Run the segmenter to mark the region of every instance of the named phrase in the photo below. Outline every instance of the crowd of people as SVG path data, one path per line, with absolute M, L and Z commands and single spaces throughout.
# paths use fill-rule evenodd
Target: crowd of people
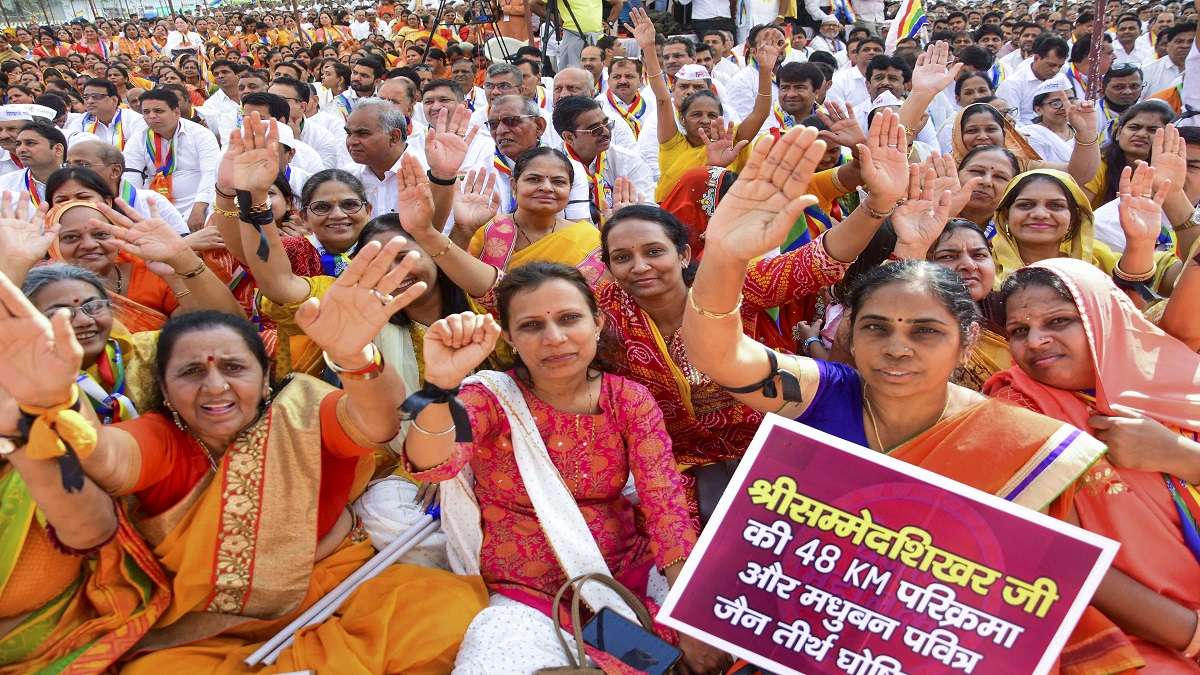
M 227 12 L 11 26 L 0 34 L 0 665 L 0 673 L 259 673 L 245 659 L 430 512 L 440 525 L 397 562 L 358 586 L 332 617 L 298 632 L 265 672 L 526 674 L 568 664 L 554 620 L 571 626 L 554 593 L 580 569 L 616 578 L 652 610 L 664 599 L 766 413 L 775 413 L 1119 541 L 1121 548 L 1056 664 L 1063 674 L 1200 673 L 1200 119 L 1199 2 L 1109 2 L 1106 11 L 1025 1 L 928 6 L 925 30 L 885 37 L 898 6 L 891 2 L 569 3 L 570 13 L 536 0 L 407 7 L 387 1 L 372 8 Z M 682 673 L 759 672 L 703 641 L 657 626 L 682 651 Z M 588 646 L 586 655 L 607 673 L 631 672 L 612 656 Z M 1099 440 L 1054 447 L 1066 426 Z

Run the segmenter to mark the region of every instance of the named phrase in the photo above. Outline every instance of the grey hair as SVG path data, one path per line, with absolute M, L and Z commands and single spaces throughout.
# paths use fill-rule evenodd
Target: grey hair
M 492 103 L 491 107 L 493 108 L 498 104 L 520 101 L 521 106 L 521 114 L 532 117 L 540 117 L 540 108 L 535 100 L 530 99 L 518 94 L 512 94 L 496 98 Z
M 31 298 L 46 287 L 56 282 L 70 280 L 83 282 L 93 286 L 103 299 L 109 299 L 108 294 L 101 279 L 94 273 L 86 269 L 66 263 L 57 262 L 37 266 L 31 269 L 27 274 L 21 286 L 21 291 L 27 298 Z
M 109 144 L 97 139 L 87 139 L 71 145 L 72 148 L 88 146 L 92 144 L 96 146 L 97 157 L 106 164 L 125 167 L 125 159 L 122 152 L 113 145 Z
M 486 74 L 487 77 L 492 77 L 506 75 L 512 75 L 518 84 L 522 82 L 524 76 L 516 65 L 508 63 L 497 63 L 488 67 Z
M 396 105 L 390 101 L 377 97 L 362 98 L 354 107 L 356 113 L 361 110 L 375 110 L 382 128 L 388 134 L 398 129 L 401 133 L 401 140 L 407 140 L 407 130 L 408 120 Z

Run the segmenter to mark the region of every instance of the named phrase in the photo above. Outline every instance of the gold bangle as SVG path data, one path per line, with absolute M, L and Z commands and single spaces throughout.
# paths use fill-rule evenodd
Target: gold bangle
M 226 210 L 219 207 L 213 204 L 212 208 L 214 213 L 224 217 L 237 219 L 239 216 L 238 210 Z
M 1134 275 L 1124 272 L 1119 266 L 1113 267 L 1113 275 L 1124 281 L 1134 283 L 1140 283 L 1152 280 L 1157 269 L 1153 265 L 1148 271 L 1140 274 Z
M 883 212 L 878 211 L 871 207 L 868 202 L 869 198 L 869 194 L 867 199 L 863 199 L 860 203 L 872 217 L 882 220 L 891 216 L 899 205 L 902 202 L 898 202 L 893 205 L 890 210 Z
M 272 203 L 269 197 L 261 204 L 252 206 L 247 210 L 251 213 L 267 212 L 271 210 Z
M 185 273 L 176 273 L 178 276 L 184 279 L 192 279 L 199 276 L 208 269 L 207 265 L 202 258 L 196 268 Z
M 660 72 L 656 74 L 651 75 L 650 73 L 646 75 L 647 79 L 652 79 L 660 77 L 664 74 L 660 69 Z
M 173 292 L 174 297 L 178 300 L 183 298 L 191 294 L 191 290 L 186 288 L 185 287 L 182 291 Z
M 430 258 L 435 259 L 440 257 L 444 255 L 450 250 L 453 245 L 453 241 L 448 239 L 445 246 L 442 250 L 437 253 L 431 255 Z
M 452 424 L 450 428 L 444 431 L 438 432 L 432 432 L 422 427 L 414 419 L 410 422 L 415 429 L 428 436 L 436 437 L 448 435 L 452 433 L 456 430 L 456 425 Z
M 729 311 L 724 313 L 713 312 L 700 307 L 694 299 L 693 292 L 694 288 L 689 288 L 687 296 L 690 307 L 702 316 L 713 319 L 723 319 L 738 314 L 743 304 L 743 296 L 739 293 L 738 303 Z
M 756 94 L 759 97 L 766 97 L 770 98 L 774 95 L 771 93 L 762 93 L 760 92 Z
M 1096 145 L 1099 141 L 1102 135 L 1099 131 L 1094 138 L 1089 142 L 1083 142 L 1076 133 L 1075 140 L 1075 144 L 1082 147 L 1090 147 Z

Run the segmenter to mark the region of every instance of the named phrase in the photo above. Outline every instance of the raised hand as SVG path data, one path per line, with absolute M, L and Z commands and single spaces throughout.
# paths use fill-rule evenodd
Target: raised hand
M 890 109 L 883 109 L 875 117 L 868 133 L 868 142 L 858 146 L 863 181 L 874 209 L 887 211 L 902 198 L 908 187 L 908 151 L 904 127 L 900 124 L 898 115 Z
M 963 66 L 962 63 L 952 63 L 949 43 L 943 41 L 939 41 L 934 44 L 928 46 L 924 53 L 918 55 L 915 67 L 912 74 L 911 87 L 912 92 L 922 92 L 930 94 L 941 92 L 954 83 Z
M 1082 138 L 1087 142 L 1098 138 L 1098 123 L 1095 104 L 1092 100 L 1071 101 L 1068 105 L 1068 123 L 1075 131 L 1077 137 Z
M 934 152 L 927 159 L 925 165 L 934 170 L 936 177 L 932 182 L 933 195 L 949 190 L 951 194 L 949 217 L 957 217 L 970 200 L 972 192 L 982 183 L 983 178 L 978 176 L 969 179 L 965 184 L 961 183 L 953 155 Z
M 263 121 L 259 113 L 254 111 L 244 117 L 242 127 L 231 132 L 225 153 L 218 168 L 217 185 L 225 190 L 266 191 L 274 182 L 280 171 L 280 155 L 278 139 L 277 122 L 273 120 Z
M 1162 228 L 1162 206 L 1171 187 L 1170 180 L 1163 181 L 1154 192 L 1155 168 L 1138 161 L 1136 171 L 1127 165 L 1123 170 L 1119 182 L 1119 201 L 1118 208 L 1120 225 L 1125 235 L 1127 249 L 1139 245 L 1153 249 Z
M 735 131 L 733 123 L 723 124 L 721 119 L 713 121 L 711 130 L 701 126 L 699 132 L 706 146 L 707 163 L 712 166 L 727 167 L 735 161 L 743 148 L 749 143 L 746 139 L 735 143 Z
M 769 72 L 773 72 L 775 67 L 781 60 L 781 51 L 778 45 L 771 43 L 764 42 L 755 51 L 755 57 L 760 67 Z
M 108 218 L 108 222 L 92 219 L 91 224 L 102 229 L 113 237 L 111 241 L 115 247 L 122 251 L 147 261 L 170 263 L 182 255 L 189 252 L 189 244 L 160 216 L 154 203 L 150 202 L 151 216 L 146 218 L 119 199 L 113 202 L 126 212 L 125 215 L 102 203 L 97 203 L 94 207 Z
M 624 207 L 643 202 L 645 198 L 642 194 L 638 193 L 632 182 L 627 177 L 619 176 L 614 182 L 612 201 L 612 207 L 603 214 L 606 220 L 613 214 L 619 211 Z
M 949 190 L 936 190 L 934 185 L 937 181 L 937 172 L 932 168 L 915 165 L 909 165 L 909 185 L 906 200 L 898 206 L 890 219 L 897 237 L 897 243 L 893 252 L 899 257 L 906 259 L 924 259 L 929 249 L 944 229 L 949 216 L 952 195 Z
M 1156 131 L 1153 139 L 1150 157 L 1151 165 L 1155 170 L 1155 188 L 1167 180 L 1177 189 L 1182 189 L 1187 175 L 1187 157 L 1186 144 L 1173 124 L 1169 124 L 1163 128 Z
M 656 28 L 644 9 L 635 7 L 631 9 L 630 18 L 633 25 L 625 24 L 626 29 L 634 36 L 644 56 L 647 52 L 655 55 L 655 42 Z
M 397 206 L 398 215 L 404 228 L 415 236 L 419 232 L 431 229 L 434 207 L 430 183 L 418 160 L 407 153 L 402 156 L 400 168 L 396 177 L 399 187 Z
M 813 173 L 825 150 L 825 143 L 817 139 L 817 130 L 810 127 L 794 127 L 779 140 L 767 137 L 757 143 L 738 179 L 719 203 L 706 230 L 706 256 L 716 249 L 746 262 L 779 247 L 804 209 L 816 203 L 815 198 L 805 194 Z
M 854 149 L 859 145 L 867 143 L 867 136 L 858 121 L 851 104 L 847 102 L 844 106 L 840 103 L 833 101 L 827 101 L 824 110 L 818 108 L 816 115 L 828 129 L 819 133 L 819 138 L 829 144 L 834 144 Z
M 406 241 L 398 235 L 382 246 L 376 241 L 370 242 L 358 251 L 351 263 L 321 299 L 311 298 L 296 311 L 296 320 L 301 329 L 338 364 L 347 365 L 357 364 L 366 345 L 373 340 L 391 317 L 425 292 L 426 282 L 415 282 L 398 295 L 392 295 L 410 273 L 420 254 L 414 251 L 409 251 L 397 265 L 391 266 Z
M 482 169 L 476 169 L 469 172 L 462 182 L 462 190 L 456 194 L 453 209 L 455 226 L 464 232 L 468 231 L 473 233 L 495 217 L 501 200 L 495 190 L 496 173 Z
M 427 381 L 439 387 L 449 389 L 457 386 L 493 352 L 501 331 L 500 327 L 491 315 L 481 315 L 470 312 L 463 312 L 440 319 L 431 326 L 424 336 L 425 376 Z
M 18 284 L 22 282 L 27 271 L 43 259 L 57 236 L 59 224 L 42 225 L 46 211 L 44 202 L 39 209 L 32 208 L 28 193 L 14 193 L 5 191 L 0 194 L 0 270 Z
M 183 239 L 190 248 L 198 253 L 223 247 L 224 243 L 218 230 L 215 226 L 206 226 L 183 237 Z
M 75 338 L 69 309 L 58 309 L 50 320 L 37 310 L 12 282 L 4 275 L 0 273 L 0 335 L 6 336 L 0 342 L 0 383 L 18 403 L 38 407 L 49 407 L 67 402 L 82 361 L 83 351 Z
M 444 110 L 438 112 L 437 119 L 432 122 L 425 136 L 425 148 L 430 170 L 436 178 L 448 180 L 456 177 L 466 156 L 467 151 L 479 131 L 479 126 L 468 129 L 471 113 L 465 104 L 460 104 L 451 112 Z

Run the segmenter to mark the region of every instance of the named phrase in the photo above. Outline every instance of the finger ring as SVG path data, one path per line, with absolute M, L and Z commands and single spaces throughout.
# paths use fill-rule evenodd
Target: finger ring
M 388 304 L 394 300 L 394 297 L 390 294 L 382 293 L 376 290 L 372 290 L 372 294 L 384 305 Z

